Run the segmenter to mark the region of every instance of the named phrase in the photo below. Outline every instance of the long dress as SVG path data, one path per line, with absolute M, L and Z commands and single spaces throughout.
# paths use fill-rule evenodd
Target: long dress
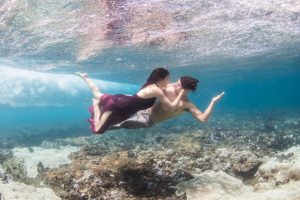
M 101 134 L 105 132 L 109 127 L 119 123 L 129 118 L 137 112 L 137 111 L 146 109 L 152 107 L 156 100 L 156 98 L 155 97 L 151 98 L 143 98 L 139 97 L 137 94 L 131 96 L 122 94 L 111 95 L 107 94 L 103 94 L 100 99 L 99 105 L 101 113 L 100 116 L 100 119 L 103 114 L 104 113 L 108 111 L 113 111 L 112 112 L 103 125 L 98 131 L 95 130 L 94 117 L 94 111 L 93 106 L 90 107 L 91 117 L 91 118 L 87 120 L 89 121 L 91 126 L 90 127 L 92 131 L 96 134 Z

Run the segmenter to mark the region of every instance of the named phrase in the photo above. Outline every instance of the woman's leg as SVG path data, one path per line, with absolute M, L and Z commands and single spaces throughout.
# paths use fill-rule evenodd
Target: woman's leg
M 92 99 L 93 103 L 94 116 L 94 120 L 95 128 L 98 132 L 97 125 L 99 124 L 101 115 L 101 112 L 99 104 L 100 103 L 100 99 L 93 99 L 95 98 Z
M 99 133 L 97 134 L 101 134 L 103 133 L 109 128 L 110 124 L 108 120 L 110 120 L 109 117 L 111 116 L 112 112 L 113 111 L 106 111 L 106 112 L 102 114 L 100 120 L 98 117 L 98 123 L 95 122 L 95 132 Z
M 94 97 L 93 99 L 94 117 L 94 121 L 95 125 L 99 123 L 100 117 L 100 113 L 101 113 L 99 105 L 100 99 L 103 94 L 100 91 L 95 83 L 89 78 L 88 77 L 87 73 L 83 73 L 77 72 L 75 73 L 80 76 L 86 83 L 90 88 L 92 92 Z
M 83 73 L 77 72 L 75 73 L 80 76 L 86 83 L 90 88 L 92 92 L 95 99 L 101 99 L 99 98 L 103 95 L 102 94 L 96 84 L 89 78 L 88 77 L 87 73 Z

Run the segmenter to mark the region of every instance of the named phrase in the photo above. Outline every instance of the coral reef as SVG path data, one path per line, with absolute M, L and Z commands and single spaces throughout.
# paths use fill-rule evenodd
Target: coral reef
M 60 199 L 51 189 L 45 188 L 36 188 L 32 186 L 24 184 L 24 183 L 13 182 L 5 183 L 4 184 L 0 182 L 0 186 L 1 196 L 0 194 L 1 199 L 10 200 L 22 200 L 26 199 L 47 200 L 60 200 Z
M 294 182 L 271 189 L 262 189 L 258 190 L 251 186 L 243 184 L 242 181 L 225 173 L 221 171 L 217 172 L 210 171 L 206 171 L 205 173 L 199 174 L 193 179 L 187 182 L 183 182 L 178 185 L 176 193 L 179 196 L 186 194 L 187 200 L 200 200 L 198 199 L 213 200 L 217 199 L 224 200 L 253 200 L 257 199 L 264 200 L 272 199 L 277 200 L 296 200 L 300 198 L 300 192 L 299 190 L 300 182 Z
M 193 177 L 189 173 L 178 170 L 173 175 L 167 175 L 154 169 L 150 162 L 139 163 L 134 159 L 128 157 L 128 152 L 120 152 L 113 154 L 104 156 L 101 158 L 94 156 L 81 155 L 85 153 L 83 152 L 72 155 L 73 162 L 72 164 L 59 169 L 55 169 L 45 172 L 45 183 L 51 185 L 62 198 L 71 199 L 86 199 L 98 197 L 115 198 L 111 192 L 113 191 L 124 198 L 127 197 L 135 197 L 138 199 L 145 197 L 165 198 L 174 195 L 175 189 L 171 187 L 183 180 L 187 180 Z
M 193 121 L 186 121 L 190 125 L 183 127 L 166 123 L 146 129 L 132 131 L 122 130 L 112 131 L 100 136 L 96 135 L 81 137 L 51 139 L 42 143 L 40 147 L 15 148 L 15 149 L 4 148 L 2 167 L 0 168 L 2 184 L 7 184 L 15 181 L 27 183 L 36 188 L 41 187 L 50 187 L 59 198 L 68 200 L 101 199 L 174 199 L 223 199 L 285 199 L 296 200 L 299 195 L 296 188 L 299 187 L 299 162 L 300 158 L 299 148 L 295 145 L 300 144 L 299 117 L 288 118 L 266 117 L 253 117 L 246 116 L 240 117 L 226 116 L 211 121 L 209 124 L 199 124 Z M 282 152 L 277 151 L 289 148 L 289 150 Z M 166 130 L 163 134 L 161 130 Z
M 27 173 L 26 168 L 24 162 L 24 160 L 16 158 L 10 158 L 3 163 L 3 167 L 2 167 L 4 172 L 6 173 L 3 173 L 8 175 L 8 177 L 10 176 L 17 180 L 23 180 L 23 181 L 27 179 Z
M 275 157 L 269 158 L 265 158 L 266 162 L 260 167 L 255 175 L 260 185 L 265 185 L 263 186 L 269 185 L 267 186 L 271 188 L 280 185 L 288 183 L 292 181 L 300 181 L 300 146 L 295 146 L 282 153 L 281 153 Z
M 300 190 L 298 189 L 300 185 L 300 156 L 300 147 L 294 147 L 283 153 L 285 155 L 285 159 L 280 159 L 281 155 L 279 153 L 278 157 L 266 158 L 262 166 L 260 166 L 255 176 L 256 180 L 257 180 L 254 186 L 246 185 L 240 180 L 221 171 L 216 172 L 212 171 L 207 171 L 200 174 L 196 174 L 194 179 L 180 183 L 176 187 L 179 189 L 175 193 L 180 196 L 186 193 L 187 200 L 207 199 L 206 200 L 214 199 L 235 200 L 241 199 L 244 200 L 260 199 L 265 200 L 270 199 L 283 200 L 287 199 L 292 200 L 300 199 Z
M 15 157 L 19 159 L 24 161 L 24 165 L 26 169 L 27 176 L 30 178 L 35 178 L 38 174 L 38 169 L 44 168 L 45 167 L 52 168 L 59 167 L 57 166 L 64 164 L 72 162 L 68 159 L 69 154 L 73 152 L 80 150 L 76 147 L 68 146 L 63 146 L 59 149 L 47 149 L 38 147 L 26 148 L 17 148 L 13 149 L 13 153 Z

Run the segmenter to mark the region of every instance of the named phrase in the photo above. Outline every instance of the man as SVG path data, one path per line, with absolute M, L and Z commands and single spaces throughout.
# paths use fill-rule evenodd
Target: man
M 209 118 L 215 105 L 223 96 L 226 92 L 222 92 L 222 93 L 212 98 L 210 103 L 205 112 L 201 112 L 194 103 L 190 102 L 187 96 L 182 97 L 176 110 L 172 110 L 167 108 L 161 103 L 158 101 L 150 108 L 146 110 L 142 110 L 138 112 L 130 118 L 120 123 L 109 128 L 110 129 L 115 129 L 124 128 L 129 129 L 146 128 L 158 123 L 162 122 L 180 115 L 186 112 L 190 112 L 194 118 L 202 122 L 207 121 Z M 164 91 L 165 95 L 171 102 L 175 100 L 179 93 L 181 89 L 185 89 L 189 91 L 195 91 L 197 88 L 198 80 L 191 77 L 185 76 L 179 79 L 176 83 L 169 84 Z

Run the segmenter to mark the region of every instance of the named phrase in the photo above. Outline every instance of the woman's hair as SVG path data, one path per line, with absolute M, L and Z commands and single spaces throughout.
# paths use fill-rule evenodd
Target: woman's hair
M 168 75 L 170 75 L 169 71 L 167 69 L 163 68 L 155 68 L 152 72 L 148 78 L 146 82 L 141 88 L 141 89 L 144 88 L 149 85 L 156 83 L 161 80 L 165 79 Z
M 186 89 L 194 91 L 197 89 L 197 85 L 199 81 L 197 79 L 187 76 L 182 76 L 184 77 L 180 77 L 180 79 L 181 85 L 183 89 Z

